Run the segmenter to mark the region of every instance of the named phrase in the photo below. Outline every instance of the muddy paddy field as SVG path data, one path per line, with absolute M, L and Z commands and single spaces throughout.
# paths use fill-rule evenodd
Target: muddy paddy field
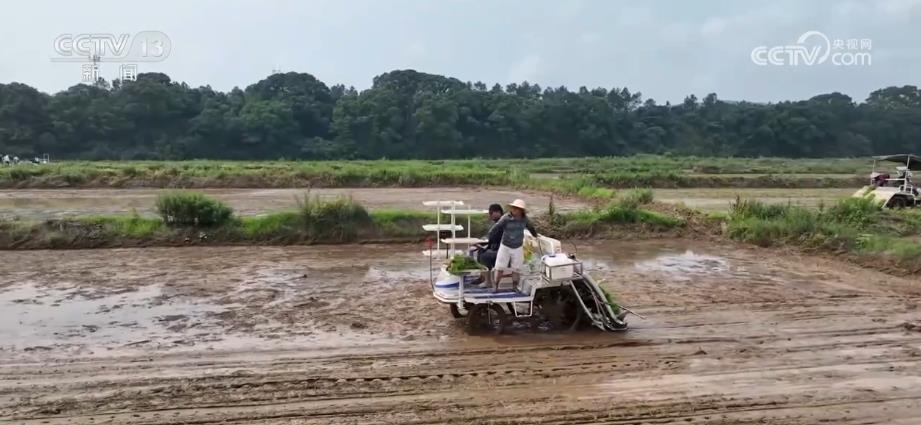
M 427 262 L 412 245 L 166 248 L 0 252 L 0 422 L 31 424 L 181 424 L 467 423 L 844 424 L 921 424 L 921 284 L 819 257 L 685 239 L 576 243 L 575 249 L 591 273 L 622 302 L 646 317 L 629 317 L 630 330 L 617 334 L 588 331 L 550 334 L 521 329 L 504 336 L 470 337 L 431 296 Z

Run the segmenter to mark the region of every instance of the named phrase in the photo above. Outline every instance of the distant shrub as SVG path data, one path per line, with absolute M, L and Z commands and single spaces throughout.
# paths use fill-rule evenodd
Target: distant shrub
M 78 185 L 83 183 L 87 180 L 87 176 L 81 171 L 69 171 L 62 173 L 61 178 L 69 185 Z
M 648 189 L 634 189 L 624 192 L 619 201 L 619 204 L 627 208 L 636 208 L 642 205 L 648 204 L 653 201 L 653 190 L 646 188 Z
M 742 199 L 737 197 L 735 202 L 731 203 L 730 213 L 733 218 L 743 219 L 747 218 L 770 219 L 785 217 L 792 209 L 791 205 L 777 204 L 767 204 L 756 200 Z
M 311 239 L 316 240 L 344 242 L 354 240 L 360 227 L 366 227 L 372 223 L 371 217 L 364 207 L 349 197 L 340 197 L 330 200 L 324 200 L 317 196 L 312 197 L 307 194 L 299 204 L 299 212 L 306 231 Z
M 78 221 L 85 223 L 103 226 L 118 236 L 142 238 L 146 238 L 152 236 L 163 227 L 163 221 L 156 218 L 149 218 L 141 217 L 135 210 L 130 216 L 92 216 L 79 218 Z
M 19 167 L 9 169 L 9 175 L 11 180 L 18 181 L 23 181 L 28 179 L 31 177 L 31 173 Z
M 199 193 L 191 192 L 171 192 L 159 196 L 156 201 L 156 209 L 166 224 L 176 226 L 213 226 L 225 224 L 232 218 L 232 209 L 223 203 Z

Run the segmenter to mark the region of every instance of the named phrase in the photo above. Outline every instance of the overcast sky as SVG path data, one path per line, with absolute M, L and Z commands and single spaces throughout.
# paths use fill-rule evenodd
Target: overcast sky
M 718 93 L 719 98 L 762 102 L 804 98 L 838 90 L 862 101 L 871 90 L 890 85 L 921 84 L 921 0 L 837 1 L 780 0 L 764 1 L 715 0 L 711 1 L 499 0 L 175 1 L 69 1 L 14 0 L 4 3 L 0 31 L 0 83 L 23 82 L 50 93 L 81 82 L 81 63 L 55 63 L 54 40 L 63 33 L 132 33 L 148 30 L 163 31 L 173 44 L 170 56 L 160 63 L 138 63 L 139 72 L 163 72 L 192 86 L 207 85 L 220 90 L 248 86 L 275 70 L 309 72 L 330 85 L 338 83 L 368 89 L 374 76 L 395 69 L 414 69 L 488 84 L 527 81 L 545 86 L 629 87 L 659 101 L 679 102 L 688 94 Z M 750 55 L 757 46 L 794 45 L 801 34 L 815 30 L 832 40 L 870 40 L 871 66 L 835 66 L 830 61 L 812 66 L 755 66 Z M 118 64 L 106 63 L 100 74 L 109 80 L 118 73 Z

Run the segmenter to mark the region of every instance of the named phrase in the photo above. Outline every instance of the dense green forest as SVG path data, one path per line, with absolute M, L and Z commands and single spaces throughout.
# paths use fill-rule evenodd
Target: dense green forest
M 720 100 L 715 93 L 699 99 L 691 94 L 680 104 L 659 103 L 627 88 L 546 88 L 526 82 L 504 86 L 465 82 L 456 79 L 406 70 L 386 73 L 374 78 L 372 88 L 360 92 L 340 85 L 328 86 L 308 73 L 277 73 L 245 88 L 223 93 L 208 87 L 192 88 L 158 73 L 141 74 L 136 81 L 100 81 L 94 85 L 79 84 L 52 96 L 20 83 L 0 84 L 0 152 L 25 157 L 46 153 L 57 159 L 337 159 L 598 156 L 644 153 L 728 156 L 838 157 L 901 152 L 921 152 L 921 90 L 914 86 L 890 87 L 875 91 L 862 103 L 836 92 L 804 100 L 768 104 Z

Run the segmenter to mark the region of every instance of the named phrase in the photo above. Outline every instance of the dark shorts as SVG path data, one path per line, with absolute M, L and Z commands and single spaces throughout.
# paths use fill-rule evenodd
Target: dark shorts
M 481 264 L 489 268 L 491 271 L 495 266 L 497 255 L 497 250 L 483 250 L 478 253 L 477 261 Z

